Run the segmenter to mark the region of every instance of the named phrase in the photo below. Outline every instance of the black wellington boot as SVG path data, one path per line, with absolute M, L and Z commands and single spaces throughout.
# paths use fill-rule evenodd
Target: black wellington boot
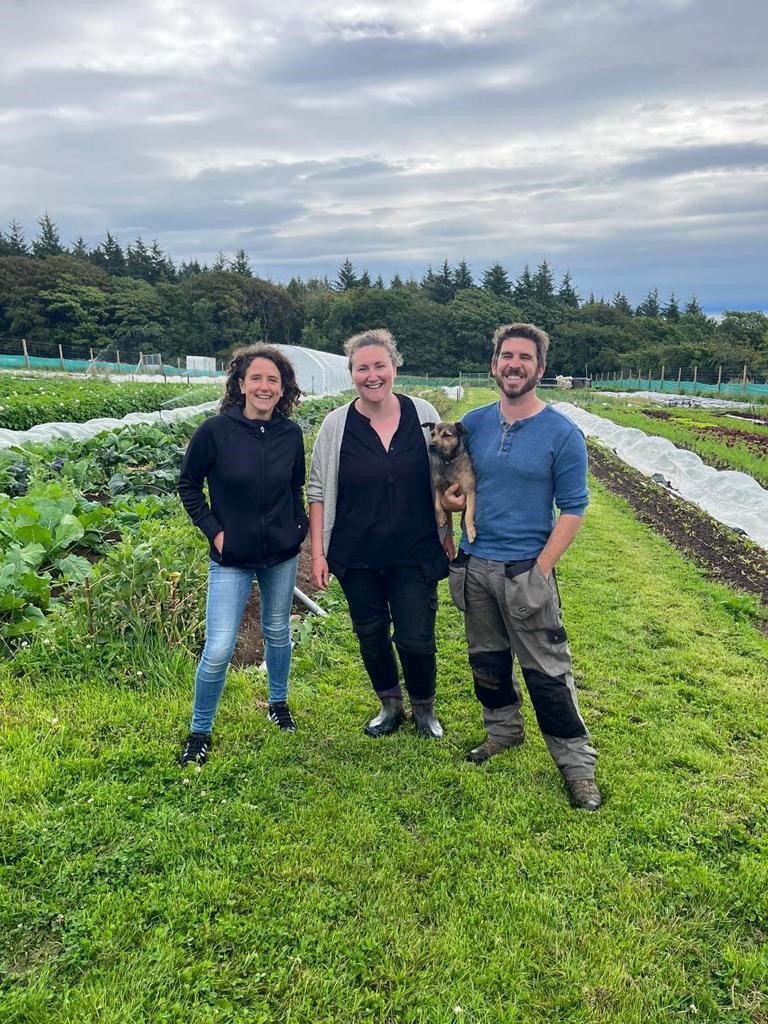
M 382 707 L 378 714 L 369 722 L 364 731 L 367 735 L 376 738 L 388 735 L 396 731 L 405 719 L 402 699 L 398 697 L 383 697 L 382 702 Z
M 413 703 L 411 704 L 413 718 L 417 733 L 420 737 L 434 739 L 438 739 L 443 737 L 443 728 L 434 713 L 434 701 L 427 703 Z

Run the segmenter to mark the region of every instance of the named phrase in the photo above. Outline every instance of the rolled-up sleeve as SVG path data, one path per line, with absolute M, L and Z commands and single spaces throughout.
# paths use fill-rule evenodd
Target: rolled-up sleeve
M 589 494 L 587 482 L 587 451 L 584 437 L 576 426 L 568 434 L 556 455 L 554 462 L 554 502 L 561 514 L 584 516 L 589 502 Z

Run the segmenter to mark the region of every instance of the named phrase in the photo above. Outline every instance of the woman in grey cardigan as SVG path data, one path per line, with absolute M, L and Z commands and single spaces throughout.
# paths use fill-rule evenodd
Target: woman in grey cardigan
M 437 581 L 447 575 L 447 554 L 454 544 L 450 535 L 441 542 L 435 521 L 427 446 L 430 433 L 421 424 L 440 420 L 436 411 L 428 401 L 394 393 L 393 384 L 402 358 L 389 331 L 377 329 L 353 336 L 344 344 L 357 397 L 353 402 L 329 413 L 321 426 L 314 446 L 308 490 L 313 581 L 318 588 L 327 589 L 330 571 L 338 578 L 347 600 L 365 668 L 382 707 L 365 728 L 367 734 L 376 738 L 396 731 L 405 719 L 395 648 L 418 734 L 438 739 L 444 732 L 434 713 L 436 668 L 435 621 L 437 606 Z

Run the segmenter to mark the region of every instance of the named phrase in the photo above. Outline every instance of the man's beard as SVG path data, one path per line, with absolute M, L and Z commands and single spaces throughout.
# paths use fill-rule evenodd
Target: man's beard
M 539 378 L 537 373 L 533 372 L 532 374 L 525 378 L 515 375 L 510 375 L 504 376 L 498 372 L 494 376 L 497 385 L 507 398 L 519 398 L 536 388 Z M 511 383 L 513 388 L 508 388 Z

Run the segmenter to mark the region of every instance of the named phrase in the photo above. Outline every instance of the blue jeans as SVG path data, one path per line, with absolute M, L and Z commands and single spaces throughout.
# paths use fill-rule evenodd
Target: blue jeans
M 298 555 L 275 566 L 253 570 L 225 566 L 210 560 L 206 613 L 206 643 L 195 675 L 195 697 L 191 731 L 210 733 L 218 704 L 224 685 L 226 672 L 234 650 L 241 621 L 255 577 L 260 591 L 262 636 L 264 640 L 270 702 L 286 701 L 292 649 L 290 633 L 290 614 L 298 560 Z

